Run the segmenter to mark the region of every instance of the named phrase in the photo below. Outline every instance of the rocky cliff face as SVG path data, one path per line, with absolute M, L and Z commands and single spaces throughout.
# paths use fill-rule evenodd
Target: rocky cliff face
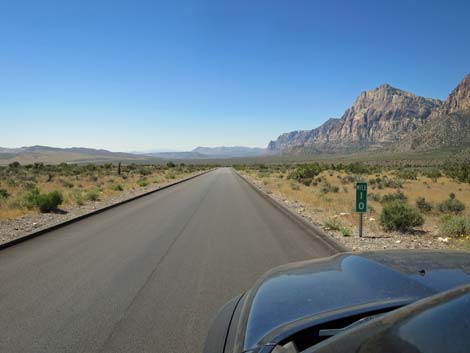
M 411 150 L 436 149 L 446 147 L 470 148 L 470 75 L 467 75 L 452 92 L 442 106 L 438 109 L 434 110 L 423 127 L 407 136 L 399 145 L 399 150 Z
M 446 109 L 446 113 L 452 113 L 466 111 L 470 111 L 470 74 L 467 74 L 463 80 L 459 84 L 451 93 L 448 98 L 444 107 Z
M 442 106 L 443 102 L 439 100 L 425 98 L 391 87 L 387 83 L 377 88 L 362 93 L 355 102 L 343 115 L 340 119 L 330 119 L 317 129 L 305 131 L 296 131 L 281 135 L 278 139 L 269 143 L 268 149 L 278 151 L 289 152 L 304 147 L 310 150 L 328 152 L 348 152 L 369 149 L 378 149 L 401 141 L 407 134 L 423 126 L 432 112 Z

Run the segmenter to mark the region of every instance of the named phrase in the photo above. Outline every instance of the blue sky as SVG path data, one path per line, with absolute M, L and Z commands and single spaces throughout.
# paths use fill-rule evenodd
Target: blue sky
M 263 146 L 283 132 L 314 128 L 330 117 L 339 117 L 363 90 L 374 88 L 384 82 L 420 95 L 444 99 L 470 69 L 470 27 L 468 23 L 470 1 L 316 1 L 312 0 L 160 1 L 62 1 L 16 1 L 0 1 L 0 147 L 13 147 L 38 144 L 63 147 L 82 146 L 124 151 L 159 149 L 187 150 L 196 146 L 238 145 Z

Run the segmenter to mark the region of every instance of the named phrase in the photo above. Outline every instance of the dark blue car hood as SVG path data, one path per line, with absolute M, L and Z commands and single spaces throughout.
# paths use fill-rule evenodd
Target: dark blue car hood
M 243 349 L 248 350 L 265 344 L 269 333 L 282 326 L 310 317 L 334 310 L 377 302 L 395 301 L 411 302 L 454 287 L 461 284 L 470 283 L 470 254 L 461 252 L 417 251 L 385 251 L 381 252 L 339 254 L 328 258 L 297 263 L 279 267 L 265 274 L 246 295 L 244 300 L 239 329 L 243 334 Z

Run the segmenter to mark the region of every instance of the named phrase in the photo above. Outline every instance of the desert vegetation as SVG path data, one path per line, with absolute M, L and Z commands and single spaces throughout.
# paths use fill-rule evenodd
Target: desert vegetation
M 334 230 L 346 237 L 357 234 L 358 215 L 354 212 L 355 198 L 355 184 L 359 181 L 368 182 L 368 210 L 364 218 L 366 234 L 387 236 L 392 233 L 419 235 L 426 234 L 435 237 L 447 237 L 450 242 L 468 244 L 470 237 L 470 160 L 456 160 L 440 163 L 435 163 L 431 166 L 419 163 L 380 164 L 355 162 L 349 163 L 264 164 L 244 165 L 235 166 L 237 170 L 254 181 L 269 193 L 286 202 L 300 204 L 311 211 L 317 223 L 330 230 Z
M 203 165 L 189 165 L 172 163 L 147 165 L 141 164 L 130 164 L 126 165 L 114 164 L 69 164 L 47 165 L 40 163 L 22 165 L 16 161 L 7 166 L 0 167 L 0 220 L 12 219 L 32 213 L 63 212 L 62 208 L 68 208 L 102 200 L 127 190 L 132 190 L 149 186 L 163 184 L 189 175 L 195 172 L 204 170 L 210 167 Z

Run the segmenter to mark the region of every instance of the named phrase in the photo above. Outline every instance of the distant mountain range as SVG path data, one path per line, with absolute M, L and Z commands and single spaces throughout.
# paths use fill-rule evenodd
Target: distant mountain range
M 199 147 L 187 152 L 162 152 L 146 154 L 144 155 L 166 159 L 184 160 L 203 159 L 219 159 L 242 158 L 256 157 L 265 155 L 270 153 L 267 149 L 238 146 L 229 147 L 223 146 L 218 147 Z
M 148 157 L 136 155 L 129 153 L 113 152 L 106 150 L 77 147 L 67 148 L 60 148 L 36 145 L 27 147 L 15 148 L 4 148 L 0 147 L 0 164 L 6 164 L 17 161 L 23 164 L 29 164 L 37 162 L 48 163 L 59 163 L 63 162 L 84 163 L 93 163 L 115 161 L 141 161 L 148 160 Z
M 198 147 L 191 151 L 187 152 L 167 152 L 145 153 L 133 153 L 113 152 L 102 149 L 95 149 L 78 147 L 68 148 L 62 148 L 43 146 L 34 146 L 15 148 L 6 148 L 0 147 L 0 165 L 8 164 L 14 161 L 18 161 L 22 164 L 30 164 L 38 162 L 47 163 L 87 163 L 114 162 L 120 161 L 129 163 L 136 162 L 155 162 L 167 160 L 179 160 L 183 161 L 217 159 L 245 158 L 261 156 L 268 152 L 266 149 L 237 146 L 233 147 Z
M 351 153 L 360 151 L 385 150 L 407 151 L 440 149 L 449 147 L 460 148 L 470 148 L 470 75 L 467 75 L 463 80 L 451 93 L 446 101 L 421 97 L 385 84 L 372 90 L 361 93 L 352 106 L 346 110 L 342 117 L 338 119 L 332 118 L 316 129 L 295 131 L 283 134 L 268 144 L 268 150 L 274 153 L 281 154 Z

